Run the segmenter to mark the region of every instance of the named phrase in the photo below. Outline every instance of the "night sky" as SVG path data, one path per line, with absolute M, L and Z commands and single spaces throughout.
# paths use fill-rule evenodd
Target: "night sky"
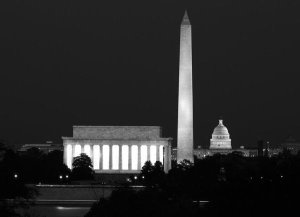
M 1 79 L 0 92 L 1 105 L 0 110 L 0 139 L 10 144 L 21 143 L 42 143 L 48 140 L 61 143 L 61 136 L 72 136 L 72 125 L 159 125 L 163 127 L 163 136 L 176 138 L 179 54 L 179 35 L 180 22 L 186 6 L 192 23 L 193 39 L 194 113 L 194 127 L 195 145 L 208 146 L 213 129 L 218 123 L 218 117 L 222 116 L 231 136 L 233 147 L 255 145 L 258 139 L 270 140 L 271 145 L 280 142 L 290 134 L 300 140 L 300 88 L 299 83 L 300 61 L 300 1 L 290 0 L 216 0 L 178 1 L 172 0 L 132 1 L 93 1 L 71 0 L 12 0 L 0 2 L 0 55 L 1 59 L 0 70 Z

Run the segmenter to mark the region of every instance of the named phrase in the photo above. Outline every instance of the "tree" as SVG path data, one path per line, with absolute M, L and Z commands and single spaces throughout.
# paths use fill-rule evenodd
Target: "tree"
M 59 150 L 55 150 L 53 151 L 52 151 L 45 156 L 43 160 L 44 166 L 44 182 L 51 183 L 57 183 L 58 181 L 61 182 L 62 180 L 58 178 L 60 177 L 63 177 L 63 181 L 67 183 L 68 179 L 69 178 L 65 178 L 70 176 L 71 171 L 63 162 L 63 152 Z
M 19 157 L 21 157 L 21 166 L 20 170 L 21 170 L 23 174 L 24 180 L 27 183 L 36 183 L 43 182 L 44 180 L 44 173 L 45 173 L 43 161 L 45 154 L 37 148 L 35 147 L 29 149 Z
M 140 175 L 140 179 L 144 185 L 149 186 L 160 185 L 164 182 L 165 176 L 165 175 L 162 163 L 160 161 L 156 161 L 154 165 L 149 161 L 146 161 L 144 166 L 142 168 Z
M 151 162 L 152 161 L 146 161 L 143 167 L 142 168 L 140 175 L 140 180 L 143 182 L 141 183 L 147 186 L 151 185 L 151 174 L 153 171 L 153 166 Z
M 83 153 L 79 156 L 74 158 L 73 165 L 72 163 L 73 168 L 71 173 L 71 177 L 73 180 L 88 179 L 93 179 L 94 177 L 94 173 L 91 158 L 87 155 Z

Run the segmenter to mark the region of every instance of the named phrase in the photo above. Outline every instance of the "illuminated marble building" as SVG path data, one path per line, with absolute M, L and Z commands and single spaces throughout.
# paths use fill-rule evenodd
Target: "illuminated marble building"
M 118 173 L 139 173 L 139 172 L 146 161 L 150 160 L 153 164 L 157 161 L 162 161 L 166 173 L 171 168 L 171 138 L 161 138 L 161 128 L 157 126 L 73 126 L 73 137 L 63 137 L 64 155 L 64 162 L 70 169 L 72 166 L 73 158 L 80 155 L 82 153 L 86 153 L 92 160 L 93 168 L 96 173 L 107 173 L 111 174 Z
M 229 132 L 227 128 L 223 123 L 223 120 L 219 120 L 218 124 L 214 129 L 212 134 L 212 138 L 210 140 L 210 145 L 208 149 L 203 148 L 199 147 L 195 149 L 194 150 L 194 156 L 201 159 L 207 156 L 211 156 L 215 154 L 221 154 L 225 155 L 234 152 L 238 152 L 242 154 L 244 156 L 250 157 L 257 156 L 257 150 L 249 149 L 245 149 L 244 146 L 240 146 L 240 148 L 235 148 L 233 149 L 231 145 L 231 141 Z
M 227 128 L 224 126 L 223 121 L 224 120 L 219 120 L 219 123 L 215 128 L 213 132 L 212 137 L 210 141 L 210 149 L 232 149 L 231 145 L 231 141 L 229 133 Z

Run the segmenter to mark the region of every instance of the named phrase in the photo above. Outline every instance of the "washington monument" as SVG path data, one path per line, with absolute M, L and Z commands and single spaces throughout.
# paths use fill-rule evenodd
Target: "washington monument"
M 192 73 L 192 37 L 191 26 L 186 10 L 181 23 L 180 38 L 180 51 L 179 74 L 179 82 L 178 115 L 177 150 L 177 161 L 179 162 L 185 159 L 194 162 L 193 155 L 193 96 Z

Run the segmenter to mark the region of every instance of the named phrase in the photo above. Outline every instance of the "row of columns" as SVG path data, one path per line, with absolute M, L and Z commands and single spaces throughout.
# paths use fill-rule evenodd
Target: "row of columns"
M 145 162 L 141 162 L 141 147 L 146 146 L 146 161 L 152 160 L 151 159 L 150 147 L 156 146 L 155 161 L 160 161 L 166 159 L 168 153 L 164 151 L 164 145 L 89 145 L 89 155 L 92 161 L 95 170 L 108 171 L 114 170 L 118 171 L 121 170 L 125 171 L 136 170 L 140 170 Z M 81 153 L 85 153 L 84 146 L 86 145 L 76 144 L 64 144 L 64 161 L 70 169 L 72 167 L 73 158 L 79 155 L 75 155 L 75 149 L 76 145 L 80 145 L 81 149 Z M 103 155 L 103 146 L 109 146 L 109 152 L 108 167 L 104 166 Z M 118 146 L 118 167 L 113 167 L 113 160 L 113 147 Z M 128 146 L 127 167 L 123 165 L 123 155 L 122 151 L 123 151 L 122 147 Z M 95 146 L 99 147 L 99 151 L 98 155 L 94 153 Z M 137 161 L 135 164 L 132 160 L 133 154 L 135 155 Z M 137 147 L 137 153 L 133 153 L 132 154 L 133 147 Z M 160 159 L 160 151 L 162 151 L 162 159 Z M 100 163 L 99 165 L 95 165 L 95 161 Z M 94 159 L 96 156 L 99 160 Z M 133 162 L 135 165 L 132 165 Z M 71 147 L 71 149 L 67 147 Z M 67 153 L 70 152 L 72 153 Z

